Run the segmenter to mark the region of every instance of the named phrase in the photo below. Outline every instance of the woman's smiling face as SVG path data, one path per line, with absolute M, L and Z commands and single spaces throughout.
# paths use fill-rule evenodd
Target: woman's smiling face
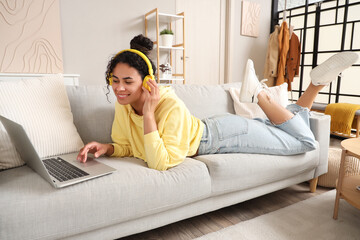
M 138 71 L 134 68 L 125 63 L 118 63 L 113 70 L 112 75 L 113 82 L 112 87 L 118 102 L 123 105 L 129 104 L 133 106 L 141 102 L 143 94 L 142 85 L 142 78 Z

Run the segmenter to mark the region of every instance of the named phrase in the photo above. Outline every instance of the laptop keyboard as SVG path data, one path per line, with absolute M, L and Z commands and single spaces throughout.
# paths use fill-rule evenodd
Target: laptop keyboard
M 89 175 L 89 174 L 71 164 L 59 157 L 55 158 L 52 158 L 43 160 L 44 164 L 51 176 L 52 176 L 61 182 L 70 180 Z

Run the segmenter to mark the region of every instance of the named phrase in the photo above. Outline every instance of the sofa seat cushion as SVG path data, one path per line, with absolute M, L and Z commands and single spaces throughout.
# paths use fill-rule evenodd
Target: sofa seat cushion
M 289 156 L 268 155 L 256 154 L 244 154 L 240 153 L 232 154 L 217 154 L 196 156 L 196 159 L 205 163 L 208 167 L 212 184 L 212 195 L 219 195 L 240 190 L 244 190 L 278 181 L 289 178 L 314 169 L 319 164 L 319 150 L 317 149 L 306 153 Z
M 206 165 L 196 160 L 187 158 L 182 164 L 164 172 L 149 169 L 143 161 L 135 158 L 102 158 L 101 161 L 117 169 L 115 173 L 61 189 L 55 189 L 27 166 L 20 167 L 6 171 L 0 172 L 0 239 L 57 239 L 76 234 L 89 231 L 129 220 L 138 218 L 181 206 L 211 196 L 211 184 Z

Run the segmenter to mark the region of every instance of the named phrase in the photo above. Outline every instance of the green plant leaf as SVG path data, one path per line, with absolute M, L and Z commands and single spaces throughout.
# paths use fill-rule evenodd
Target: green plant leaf
M 171 29 L 165 29 L 161 31 L 160 34 L 161 35 L 168 34 L 173 35 L 173 33 Z

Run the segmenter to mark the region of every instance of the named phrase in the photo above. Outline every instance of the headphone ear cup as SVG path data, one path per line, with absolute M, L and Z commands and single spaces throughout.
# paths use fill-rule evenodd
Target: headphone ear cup
M 113 83 L 113 76 L 111 72 L 109 79 L 108 79 L 110 87 Z
M 151 79 L 153 79 L 152 76 L 149 75 L 145 76 L 145 77 L 143 81 L 143 86 L 150 92 L 151 92 L 151 88 L 148 86 L 147 82 Z

